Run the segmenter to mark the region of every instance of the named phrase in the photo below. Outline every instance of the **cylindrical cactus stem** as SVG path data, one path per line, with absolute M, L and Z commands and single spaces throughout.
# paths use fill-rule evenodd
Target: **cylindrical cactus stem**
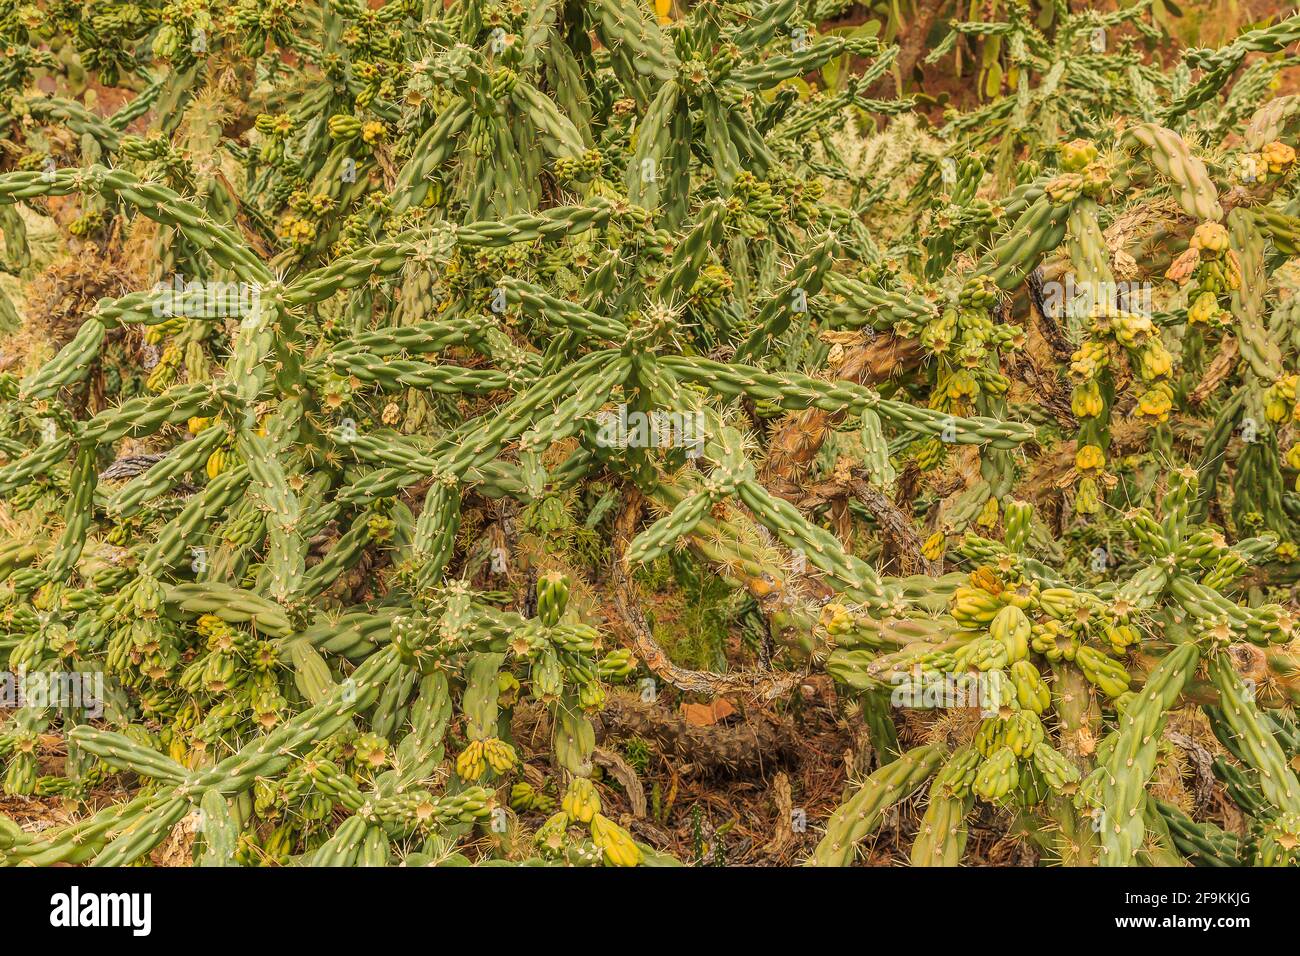
M 1173 184 L 1175 197 L 1188 215 L 1204 221 L 1220 221 L 1224 214 L 1218 199 L 1217 190 L 1203 162 L 1192 154 L 1184 140 L 1173 131 L 1152 122 L 1131 127 L 1125 134 L 1125 141 L 1145 147 L 1150 163 Z
M 1146 685 L 1120 716 L 1120 726 L 1113 737 L 1114 747 L 1104 765 L 1100 803 L 1102 851 L 1101 862 L 1104 866 L 1130 866 L 1143 843 L 1146 830 L 1142 810 L 1146 784 L 1155 767 L 1158 743 L 1166 712 L 1177 700 L 1186 684 L 1194 677 L 1199 651 L 1195 644 L 1185 643 L 1173 649 L 1149 675 Z
M 847 866 L 852 862 L 858 845 L 880 825 L 888 809 L 909 796 L 936 772 L 945 754 L 939 745 L 930 744 L 913 749 L 871 774 L 856 793 L 832 815 L 828 822 L 826 834 L 819 843 L 810 861 L 814 866 Z
M 1265 719 L 1254 699 L 1254 692 L 1245 683 L 1236 669 L 1229 654 L 1220 652 L 1209 661 L 1210 676 L 1221 697 L 1220 714 L 1233 733 L 1242 761 L 1257 771 L 1260 789 L 1270 804 L 1282 813 L 1300 813 L 1300 783 L 1275 737 L 1265 726 Z
M 913 866 L 938 866 L 951 867 L 959 865 L 966 845 L 967 833 L 965 818 L 975 802 L 972 796 L 961 797 L 935 793 L 936 787 L 932 786 L 927 809 L 921 820 L 917 834 L 911 850 L 910 858 Z
M 1239 839 L 1210 822 L 1196 823 L 1177 807 L 1156 798 L 1150 799 L 1163 818 L 1176 849 L 1194 865 L 1210 867 L 1236 867 L 1242 865 L 1239 856 Z
M 208 867 L 233 866 L 240 828 L 225 797 L 216 791 L 212 790 L 204 794 L 199 807 L 199 831 L 202 839 L 203 849 L 197 861 L 199 866 Z

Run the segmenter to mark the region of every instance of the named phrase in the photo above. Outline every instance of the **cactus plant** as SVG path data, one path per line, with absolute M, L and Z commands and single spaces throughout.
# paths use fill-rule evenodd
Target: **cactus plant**
M 1241 61 L 1292 42 L 1295 17 L 1163 70 L 1143 59 L 1126 30 L 1158 38 L 1144 3 L 1117 13 L 1058 11 L 1047 34 L 1015 3 L 1001 22 L 954 22 L 934 61 L 971 36 L 997 37 L 1012 91 L 936 127 L 882 188 L 844 155 L 843 132 L 874 113 L 904 131 L 912 100 L 868 97 L 898 52 L 875 38 L 819 31 L 827 5 L 780 0 L 675 6 L 613 1 L 129 5 L 110 17 L 62 3 L 47 24 L 6 12 L 0 30 L 17 54 L 0 75 L 0 216 L 7 271 L 31 270 L 22 209 L 76 203 L 72 239 L 110 244 L 126 233 L 150 252 L 137 289 L 86 308 L 75 332 L 0 377 L 1 645 L 12 671 L 101 674 L 112 688 L 101 716 L 58 704 L 25 707 L 0 730 L 6 794 L 75 797 L 109 775 L 132 783 L 135 796 L 36 835 L 0 821 L 0 862 L 123 865 L 146 859 L 185 819 L 197 820 L 196 863 L 336 866 L 492 862 L 620 866 L 674 862 L 611 811 L 595 781 L 596 725 L 610 683 L 644 672 L 693 692 L 746 674 L 694 677 L 636 634 L 621 648 L 581 594 L 608 589 L 625 617 L 630 570 L 688 552 L 722 577 L 789 652 L 757 682 L 769 700 L 797 684 L 799 649 L 867 723 L 879 759 L 826 820 L 809 862 L 848 865 L 895 808 L 916 808 L 911 862 L 959 864 L 977 806 L 993 806 L 1036 839 L 1044 860 L 1074 864 L 1293 865 L 1300 817 L 1294 722 L 1297 465 L 1296 107 Z M 1193 817 L 1152 785 L 1172 713 L 1202 708 L 1221 743 L 1217 772 L 1250 821 L 1242 835 Z M 140 87 L 126 107 L 104 118 L 71 97 L 33 95 L 56 35 L 103 84 Z M 595 543 L 538 572 L 520 541 L 474 540 L 492 509 L 531 531 Z M 548 726 L 553 799 L 525 778 L 515 719 L 526 706 Z M 133 393 L 105 402 L 103 380 L 127 347 L 153 350 Z M 831 62 L 859 64 L 844 81 L 812 94 L 801 79 Z M 40 775 L 48 734 L 67 742 L 64 774 Z M 946 711 L 969 720 L 924 719 L 920 736 L 900 711 Z M 56 162 L 45 147 L 72 135 L 80 153 Z M 1083 53 L 1095 31 L 1127 37 Z

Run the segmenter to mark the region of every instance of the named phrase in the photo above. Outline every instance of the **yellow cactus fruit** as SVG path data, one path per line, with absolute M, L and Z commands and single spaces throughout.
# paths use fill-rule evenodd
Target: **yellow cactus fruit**
M 1279 141 L 1274 141 L 1265 145 L 1261 152 L 1262 158 L 1272 173 L 1282 173 L 1291 167 L 1296 162 L 1296 152 L 1294 148 Z
M 562 809 L 572 819 L 582 823 L 590 823 L 601 808 L 600 798 L 591 781 L 584 777 L 575 777 L 564 795 L 561 805 Z
M 1077 469 L 1082 472 L 1098 470 L 1104 467 L 1105 457 L 1101 448 L 1095 445 L 1089 444 L 1079 447 L 1075 457 L 1075 464 Z
M 205 471 L 209 479 L 215 479 L 225 470 L 228 463 L 228 455 L 225 449 L 219 448 L 210 455 L 206 462 Z
M 945 552 L 946 538 L 942 531 L 936 531 L 926 539 L 922 546 L 921 553 L 927 560 L 934 561 L 940 560 Z
M 1155 387 L 1144 392 L 1139 396 L 1137 408 L 1138 412 L 1141 416 L 1151 418 L 1158 422 L 1167 422 L 1172 408 L 1172 397 L 1167 387 Z
M 1190 247 L 1213 254 L 1217 254 L 1227 251 L 1229 244 L 1229 238 L 1226 228 L 1219 222 L 1204 222 L 1197 227 L 1189 243 Z
M 611 865 L 629 867 L 638 865 L 642 860 L 642 853 L 626 830 L 597 812 L 591 820 L 592 842 L 603 851 L 605 862 Z
M 1079 418 L 1090 418 L 1100 416 L 1104 409 L 1104 403 L 1099 384 L 1094 380 L 1090 380 L 1077 385 L 1073 391 L 1071 403 L 1072 412 Z
M 1076 139 L 1060 146 L 1060 167 L 1067 172 L 1081 172 L 1097 158 L 1098 152 L 1097 147 L 1088 140 Z
M 1193 324 L 1209 324 L 1219 311 L 1217 298 L 1212 292 L 1204 291 L 1199 294 L 1188 311 L 1188 321 Z

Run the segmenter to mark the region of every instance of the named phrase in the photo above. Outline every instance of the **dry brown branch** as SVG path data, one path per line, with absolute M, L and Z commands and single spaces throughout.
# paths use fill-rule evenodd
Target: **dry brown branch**
M 891 498 L 865 480 L 855 475 L 848 487 L 871 513 L 879 525 L 889 547 L 890 555 L 897 558 L 902 575 L 922 574 L 937 576 L 942 574 L 941 562 L 932 561 L 924 556 L 921 551 L 922 543 L 910 519 L 895 503 Z
M 621 635 L 624 642 L 656 676 L 680 690 L 712 697 L 736 693 L 755 700 L 770 701 L 785 695 L 801 680 L 801 674 L 772 672 L 739 672 L 724 674 L 691 670 L 675 664 L 654 638 L 644 616 L 640 599 L 630 573 L 625 556 L 643 509 L 643 498 L 634 492 L 616 520 L 610 581 L 616 614 L 611 624 Z
M 1200 405 L 1227 379 L 1236 365 L 1239 353 L 1238 343 L 1235 337 L 1225 336 L 1220 348 L 1201 381 L 1189 396 L 1189 402 L 1194 405 Z
M 1213 772 L 1214 757 L 1208 749 L 1188 735 L 1167 730 L 1166 735 L 1169 741 L 1184 751 L 1194 771 L 1195 783 L 1193 792 L 1199 813 L 1205 813 L 1214 807 L 1217 782 Z
M 767 456 L 761 471 L 761 480 L 775 494 L 791 499 L 800 494 L 799 481 L 819 452 L 831 427 L 842 418 L 842 414 L 833 414 L 814 408 L 785 416 L 771 436 Z M 923 350 L 916 340 L 904 339 L 888 334 L 875 336 L 868 344 L 848 351 L 846 358 L 834 374 L 834 378 L 866 385 L 876 384 L 919 364 Z
M 774 834 L 769 842 L 760 848 L 760 854 L 769 859 L 783 860 L 796 840 L 793 828 L 793 801 L 791 784 L 788 776 L 783 771 L 774 777 L 771 788 L 772 798 L 777 810 Z
M 639 737 L 654 743 L 662 754 L 670 758 L 682 776 L 740 775 L 762 775 L 766 769 L 797 762 L 800 751 L 800 738 L 793 725 L 766 712 L 752 714 L 736 723 L 722 723 L 706 726 L 695 726 L 657 702 L 647 702 L 630 693 L 613 693 L 607 698 L 605 707 L 596 719 L 598 739 L 603 741 Z
M 635 818 L 645 818 L 647 811 L 647 802 L 644 789 L 635 771 L 623 758 L 613 751 L 597 747 L 592 754 L 594 762 L 609 772 L 623 788 Z
M 1045 279 L 1044 271 L 1041 267 L 1030 274 L 1027 283 L 1031 307 L 1029 328 L 1030 340 L 1030 353 L 1040 364 L 1052 365 L 1068 361 L 1072 350 L 1057 322 L 1047 309 L 1043 291 Z

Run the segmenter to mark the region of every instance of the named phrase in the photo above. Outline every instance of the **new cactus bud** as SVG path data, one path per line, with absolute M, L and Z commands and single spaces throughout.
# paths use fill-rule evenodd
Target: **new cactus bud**
M 1016 755 L 1010 747 L 1003 746 L 993 752 L 981 765 L 972 786 L 973 794 L 986 801 L 993 802 L 1000 800 L 1016 788 L 1019 782 L 1019 775 Z
M 537 583 L 537 598 L 538 618 L 545 627 L 554 627 L 558 624 L 564 612 L 568 597 L 568 583 L 563 575 L 552 572 L 539 577 Z
M 561 804 L 563 811 L 572 819 L 580 823 L 591 823 L 594 817 L 600 812 L 601 806 L 600 798 L 591 781 L 584 777 L 575 777 L 571 782 L 563 797 Z
M 1081 645 L 1076 652 L 1075 660 L 1087 679 L 1110 697 L 1117 697 L 1126 691 L 1131 680 L 1130 676 L 1122 664 L 1089 645 Z
M 1203 253 L 1220 254 L 1227 251 L 1229 244 L 1228 232 L 1222 224 L 1217 222 L 1203 222 L 1197 226 L 1191 238 L 1189 246 Z
M 1000 718 L 985 718 L 978 729 L 973 742 L 973 746 L 978 753 L 987 758 L 1004 746 L 1006 729 L 1004 720 Z
M 1032 758 L 1034 767 L 1052 789 L 1058 792 L 1064 792 L 1079 781 L 1079 771 L 1069 760 L 1045 742 L 1040 742 L 1033 750 Z
M 950 612 L 960 626 L 972 628 L 981 628 L 990 624 L 1002 606 L 1000 601 L 983 589 L 967 587 L 959 587 L 954 594 Z
M 1015 693 L 1016 701 L 1019 706 L 1041 716 L 1051 704 L 1050 690 L 1039 671 L 1029 660 L 1017 660 L 1010 665 L 1009 674 Z
M 642 858 L 642 854 L 629 833 L 612 821 L 597 812 L 593 814 L 590 820 L 592 840 L 603 853 L 605 861 L 610 865 L 627 867 L 640 865 Z
M 1077 139 L 1064 144 L 1060 148 L 1060 160 L 1061 168 L 1068 172 L 1080 172 L 1092 163 L 1098 155 L 1096 146 L 1087 140 Z
M 538 847 L 554 853 L 560 851 L 566 843 L 566 832 L 571 819 L 565 811 L 559 811 L 551 816 L 536 832 L 534 836 L 534 841 Z
M 1001 609 L 989 625 L 989 635 L 994 639 L 1000 641 L 1005 649 L 1007 661 L 1011 663 L 1023 660 L 1029 654 L 1029 642 L 1032 635 L 1031 623 L 1023 611 L 1018 607 L 1011 605 Z
M 970 794 L 981 760 L 980 752 L 971 746 L 954 752 L 936 776 L 931 789 L 941 793 L 946 792 L 954 797 L 963 798 Z
M 1036 713 L 1028 709 L 1022 709 L 1015 712 L 1006 719 L 1003 736 L 1004 745 L 1020 758 L 1030 757 L 1044 738 L 1043 726 Z

